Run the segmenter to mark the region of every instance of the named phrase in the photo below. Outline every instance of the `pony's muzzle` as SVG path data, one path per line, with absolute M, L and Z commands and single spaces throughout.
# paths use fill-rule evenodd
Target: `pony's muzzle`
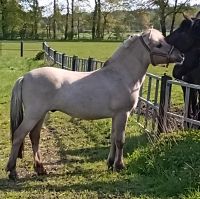
M 177 63 L 182 63 L 184 60 L 184 54 L 179 51 L 176 49 L 175 48 L 175 52 L 177 52 L 175 56 L 175 60 L 173 60 Z
M 178 57 L 177 62 L 179 63 L 183 63 L 183 62 L 185 58 L 184 54 L 182 53 L 180 53 L 180 57 Z

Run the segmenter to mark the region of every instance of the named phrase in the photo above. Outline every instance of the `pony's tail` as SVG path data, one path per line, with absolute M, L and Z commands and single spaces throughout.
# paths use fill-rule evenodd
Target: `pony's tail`
M 11 143 L 13 143 L 14 133 L 19 126 L 22 122 L 23 118 L 23 113 L 22 96 L 22 89 L 23 77 L 20 77 L 16 82 L 13 88 L 12 93 L 10 107 L 10 127 L 11 139 Z M 18 154 L 18 157 L 21 158 L 23 157 L 24 143 L 25 142 L 23 142 L 20 147 Z

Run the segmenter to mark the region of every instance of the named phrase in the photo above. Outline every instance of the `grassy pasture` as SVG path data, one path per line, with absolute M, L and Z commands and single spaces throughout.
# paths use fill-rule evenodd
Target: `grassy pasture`
M 16 52 L 9 51 L 0 56 L 0 129 L 1 133 L 0 138 L 0 197 L 5 198 L 71 198 L 75 199 L 88 198 L 109 198 L 156 199 L 196 199 L 200 198 L 199 184 L 200 184 L 200 134 L 197 132 L 181 132 L 164 136 L 159 141 L 149 142 L 149 136 L 139 128 L 133 117 L 130 118 L 126 133 L 125 158 L 127 169 L 120 173 L 112 173 L 107 171 L 105 162 L 109 149 L 109 142 L 110 120 L 88 121 L 82 121 L 77 119 L 73 119 L 63 114 L 55 112 L 49 115 L 42 130 L 41 145 L 41 150 L 48 175 L 44 177 L 38 177 L 34 175 L 32 164 L 32 155 L 30 143 L 27 136 L 25 150 L 25 158 L 22 160 L 18 160 L 17 168 L 21 179 L 16 182 L 9 181 L 4 170 L 7 161 L 10 148 L 9 135 L 9 105 L 11 88 L 16 79 L 26 72 L 43 64 L 43 61 L 34 61 L 30 58 L 35 55 L 35 52 L 28 51 L 24 58 L 20 58 Z M 161 74 L 164 72 L 170 72 L 171 69 L 157 68 L 150 67 L 151 72 Z M 77 54 L 81 57 L 88 57 L 84 49 L 81 54 L 71 51 L 70 55 Z M 106 59 L 106 52 L 105 55 L 93 56 L 102 60 Z M 55 44 L 62 50 L 61 43 Z M 30 41 L 28 47 L 35 46 Z M 106 51 L 109 47 L 105 47 L 102 51 Z M 72 50 L 74 43 L 70 43 Z M 81 53 L 81 44 L 78 49 Z M 103 46 L 108 43 L 100 43 Z M 41 47 L 39 42 L 37 47 Z M 112 53 L 111 49 L 107 53 Z M 101 52 L 100 47 L 97 51 Z

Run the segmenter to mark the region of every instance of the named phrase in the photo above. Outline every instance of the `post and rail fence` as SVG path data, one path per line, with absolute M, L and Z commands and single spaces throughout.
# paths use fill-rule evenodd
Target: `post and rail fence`
M 59 52 L 58 52 L 50 47 L 48 45 L 46 42 L 43 42 L 43 48 L 45 55 L 45 59 L 50 62 L 58 65 L 63 69 L 65 69 L 75 71 L 92 71 L 97 69 L 103 67 L 104 62 L 100 61 L 90 57 L 88 59 L 84 58 L 79 58 L 79 57 L 75 55 L 73 56 L 69 56 L 63 53 Z
M 191 88 L 192 89 L 196 89 L 200 91 L 200 85 L 195 85 L 180 81 L 172 80 L 173 79 L 165 74 L 161 77 L 148 73 L 147 72 L 145 81 L 148 85 L 141 87 L 139 99 L 137 107 L 135 111 L 137 115 L 137 120 L 138 124 L 144 128 L 148 132 L 154 132 L 159 134 L 165 132 L 171 131 L 175 125 L 173 122 L 177 122 L 176 126 L 180 128 L 185 129 L 189 127 L 185 125 L 186 122 L 190 124 L 189 128 L 200 128 L 200 121 L 194 119 L 188 118 L 189 98 Z M 53 49 L 45 42 L 43 42 L 43 46 L 44 54 L 45 59 L 53 64 L 57 65 L 63 69 L 75 71 L 91 71 L 96 70 L 104 66 L 104 62 L 95 59 L 90 57 L 87 59 L 80 58 L 77 56 L 69 56 L 63 53 L 57 51 Z M 177 85 L 182 86 L 186 88 L 186 95 L 181 112 L 179 109 L 178 113 L 170 110 L 170 105 L 172 89 L 172 85 Z
M 31 52 L 35 51 L 36 53 L 40 51 L 41 51 L 41 42 L 39 41 L 35 41 L 33 42 L 31 41 L 31 44 L 35 44 L 34 45 L 28 46 L 28 45 L 30 42 L 29 41 L 25 41 L 21 40 L 19 41 L 14 41 L 10 42 L 6 41 L 7 42 L 3 41 L 0 41 L 0 56 L 4 54 L 2 53 L 13 52 L 17 52 L 20 57 L 24 57 L 24 54 L 25 56 L 27 52 Z

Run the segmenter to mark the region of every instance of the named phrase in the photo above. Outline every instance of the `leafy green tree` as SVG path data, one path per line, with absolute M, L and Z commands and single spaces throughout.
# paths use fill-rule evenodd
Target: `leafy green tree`
M 108 25 L 110 17 L 111 14 L 120 7 L 119 4 L 120 1 L 118 0 L 106 0 L 104 1 L 103 1 L 101 5 L 102 9 L 102 15 L 103 19 L 102 26 L 101 38 L 104 38 L 105 32 L 105 31 L 108 27 Z
M 156 12 L 159 19 L 160 27 L 163 34 L 164 35 L 166 35 L 167 30 L 166 27 L 166 21 L 168 17 L 172 16 L 171 19 L 172 19 L 171 24 L 171 31 L 173 31 L 175 20 L 177 13 L 179 13 L 183 12 L 188 9 L 190 4 L 190 0 L 183 0 L 185 1 L 180 0 L 176 0 L 173 2 L 172 3 L 168 0 L 140 0 L 142 1 L 134 0 L 123 0 L 124 6 L 128 9 L 150 9 L 154 8 L 155 12 Z
M 17 33 L 18 33 L 23 19 L 22 18 L 22 9 L 18 2 L 15 0 L 0 0 L 0 10 L 1 16 L 0 20 L 1 28 L 2 35 L 1 38 L 6 39 L 12 39 L 16 37 L 17 37 Z
M 66 7 L 66 11 L 67 9 L 65 16 L 65 26 L 64 39 L 66 40 L 68 37 L 69 21 L 69 17 L 70 11 L 69 4 L 69 0 L 66 0 L 67 6 Z
M 24 9 L 23 11 L 27 14 L 23 14 L 28 18 L 24 18 L 24 23 L 23 27 L 25 24 L 28 28 L 30 33 L 29 36 L 30 36 L 34 39 L 38 39 L 39 36 L 38 33 L 39 24 L 42 18 L 42 11 L 43 7 L 40 7 L 39 4 L 38 0 L 23 0 L 19 1 Z
M 95 4 L 93 13 L 92 14 L 92 39 L 95 39 L 96 37 L 96 29 L 97 19 L 97 15 L 98 9 L 97 0 L 94 0 Z
M 2 38 L 6 38 L 8 30 L 7 23 L 6 24 L 7 12 L 7 0 L 0 0 L 0 6 L 1 20 L 1 24 Z

